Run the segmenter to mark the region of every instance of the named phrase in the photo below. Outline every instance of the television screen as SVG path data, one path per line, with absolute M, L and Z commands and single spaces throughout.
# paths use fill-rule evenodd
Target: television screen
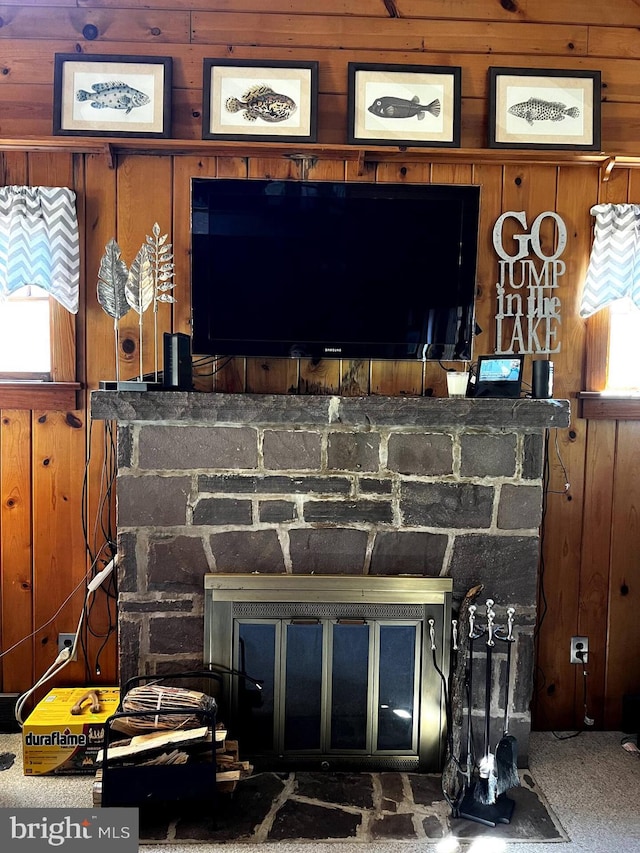
M 476 186 L 194 178 L 192 182 L 192 264 L 191 271 L 193 352 L 201 355 L 271 357 L 470 360 L 474 327 L 474 305 L 480 187 Z

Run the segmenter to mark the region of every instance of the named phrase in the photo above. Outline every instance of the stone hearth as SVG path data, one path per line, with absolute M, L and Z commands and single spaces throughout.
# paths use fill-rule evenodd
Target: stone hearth
M 200 667 L 203 659 L 204 574 L 219 572 L 301 574 L 406 575 L 452 578 L 454 607 L 473 584 L 484 583 L 483 599 L 494 598 L 498 624 L 503 623 L 506 606 L 516 607 L 510 730 L 519 740 L 522 767 L 526 764 L 534 665 L 533 654 L 545 429 L 569 426 L 569 401 L 519 399 L 458 399 L 210 394 L 187 392 L 92 392 L 92 418 L 118 421 L 117 512 L 119 563 L 119 644 L 121 680 L 140 673 L 155 674 Z M 498 738 L 503 716 L 503 689 L 497 690 L 492 714 Z M 495 683 L 504 684 L 504 655 L 493 655 Z M 473 683 L 484 681 L 480 669 Z
M 489 837 L 499 844 L 508 841 L 567 841 L 567 837 L 558 820 L 545 803 L 531 774 L 521 773 L 521 785 L 507 792 L 515 804 L 511 823 L 491 827 L 451 815 L 451 806 L 443 799 L 440 776 L 434 774 L 368 773 L 359 774 L 298 772 L 294 774 L 261 773 L 240 782 L 233 796 L 221 796 L 217 809 L 206 815 L 175 810 L 140 808 L 140 840 L 142 844 L 191 842 L 265 844 L 338 841 L 367 843 L 414 842 L 435 842 L 452 836 L 460 840 Z

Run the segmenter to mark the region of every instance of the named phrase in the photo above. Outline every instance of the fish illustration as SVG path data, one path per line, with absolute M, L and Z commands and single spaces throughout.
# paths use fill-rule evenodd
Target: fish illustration
M 393 96 L 387 96 L 376 98 L 372 104 L 368 107 L 368 111 L 380 117 L 396 119 L 408 118 L 417 116 L 419 120 L 423 120 L 427 112 L 435 117 L 439 116 L 441 107 L 439 99 L 436 99 L 427 105 L 420 104 L 417 94 L 410 100 L 405 99 Z
M 78 90 L 76 96 L 78 101 L 91 101 L 90 106 L 97 109 L 113 108 L 126 111 L 125 114 L 129 114 L 133 108 L 143 106 L 150 102 L 149 96 L 123 82 L 105 82 L 103 83 L 94 83 L 91 87 L 93 91 Z
M 531 125 L 536 121 L 542 121 L 546 120 L 555 121 L 563 121 L 565 117 L 576 118 L 580 116 L 580 111 L 578 107 L 568 107 L 564 104 L 560 102 L 552 102 L 533 97 L 530 97 L 527 101 L 518 103 L 508 108 L 508 113 L 518 117 L 523 118 Z
M 262 84 L 258 84 L 251 87 L 241 99 L 233 97 L 226 99 L 226 110 L 233 113 L 244 110 L 243 118 L 250 122 L 254 122 L 259 118 L 267 122 L 280 122 L 289 118 L 297 109 L 295 101 L 287 95 L 277 93 L 269 86 Z

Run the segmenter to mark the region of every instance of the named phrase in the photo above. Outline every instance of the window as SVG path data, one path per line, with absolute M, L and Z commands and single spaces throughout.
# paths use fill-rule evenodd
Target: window
M 78 406 L 77 393 L 81 386 L 76 380 L 76 317 L 38 287 L 27 286 L 0 303 L 0 409 L 75 410 Z
M 0 311 L 0 409 L 75 409 L 77 404 L 76 357 L 75 315 L 79 304 L 79 237 L 74 191 L 66 187 L 0 186 Z
M 611 302 L 607 308 L 598 311 L 588 318 L 586 329 L 586 359 L 585 390 L 578 394 L 580 416 L 589 419 L 619 420 L 624 419 L 640 420 L 640 379 L 637 375 L 636 343 L 640 334 L 640 310 L 629 301 L 623 299 Z
M 609 348 L 607 364 L 607 371 L 606 390 L 610 392 L 640 392 L 640 375 L 637 362 L 637 342 L 640 338 L 640 310 L 630 299 L 626 298 L 612 303 L 609 308 Z
M 51 380 L 51 371 L 50 298 L 47 293 L 38 287 L 27 285 L 14 293 L 0 304 L 0 379 L 32 379 Z
M 595 217 L 594 238 L 580 304 L 580 316 L 587 318 L 586 335 L 586 391 L 580 393 L 582 417 L 615 419 L 626 418 L 640 419 L 640 383 L 636 376 L 636 357 L 632 348 L 640 333 L 640 310 L 635 306 L 640 305 L 640 205 L 603 203 L 593 206 L 590 212 Z

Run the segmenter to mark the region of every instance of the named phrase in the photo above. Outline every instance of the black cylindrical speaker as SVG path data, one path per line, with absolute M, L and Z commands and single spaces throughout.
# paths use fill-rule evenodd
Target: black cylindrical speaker
M 553 362 L 546 360 L 534 360 L 532 363 L 532 398 L 547 399 L 553 397 Z

